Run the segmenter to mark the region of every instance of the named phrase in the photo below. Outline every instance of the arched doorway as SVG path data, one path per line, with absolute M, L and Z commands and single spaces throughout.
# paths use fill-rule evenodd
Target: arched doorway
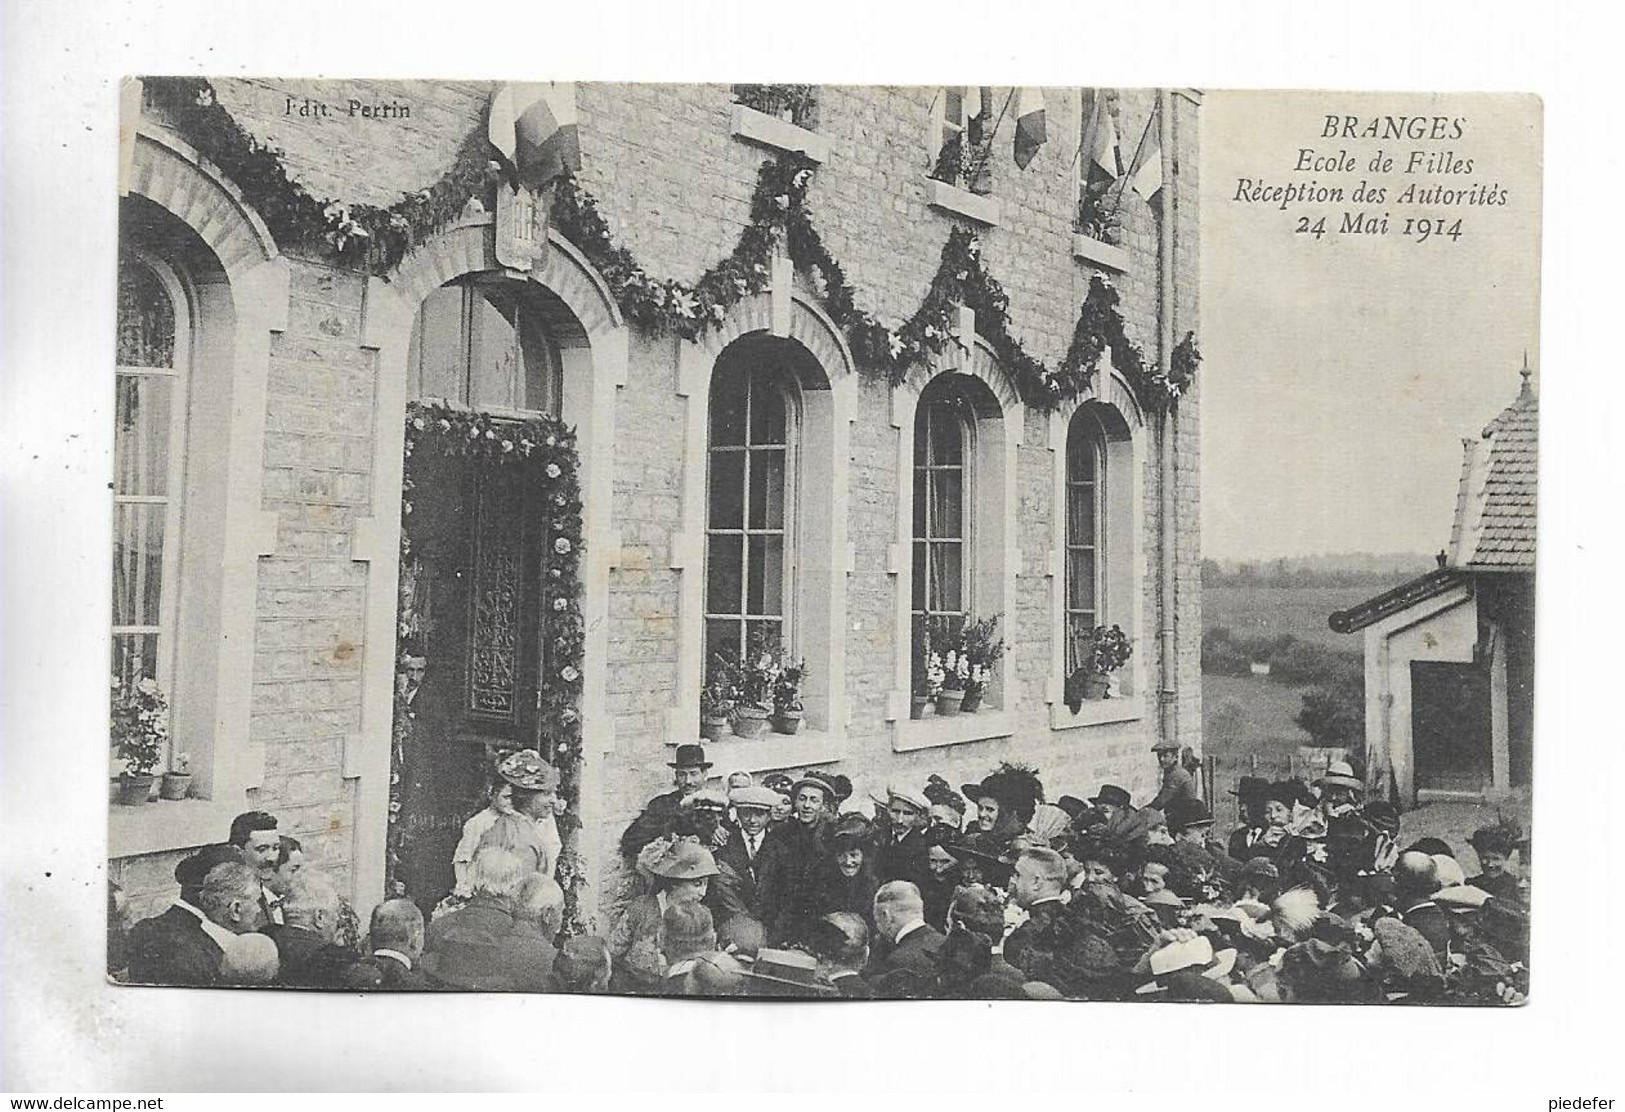
M 533 748 L 550 757 L 555 744 L 539 713 L 553 673 L 545 616 L 554 602 L 543 555 L 554 540 L 543 475 L 536 467 L 516 466 L 487 454 L 437 451 L 406 460 L 398 617 L 402 668 L 395 709 L 391 880 L 428 912 L 454 887 L 454 856 L 464 822 L 485 803 L 495 762 L 510 751 Z M 513 429 L 513 442 L 533 418 L 562 416 L 564 369 L 557 340 L 558 308 L 540 287 L 492 273 L 463 275 L 429 292 L 414 321 L 407 356 L 407 396 L 417 412 L 429 407 L 488 418 L 491 430 Z

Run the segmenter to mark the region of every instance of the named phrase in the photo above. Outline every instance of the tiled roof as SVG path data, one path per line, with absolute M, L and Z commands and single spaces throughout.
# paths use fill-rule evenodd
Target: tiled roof
M 1471 576 L 1456 568 L 1439 568 L 1405 583 L 1387 592 L 1330 615 L 1329 626 L 1334 632 L 1343 633 L 1357 632 L 1378 621 L 1435 597 L 1460 584 L 1471 584 Z
M 1517 400 L 1486 427 L 1478 440 L 1464 440 L 1464 460 L 1451 539 L 1450 566 L 1492 570 L 1526 570 L 1535 567 L 1536 533 L 1538 399 L 1526 377 Z

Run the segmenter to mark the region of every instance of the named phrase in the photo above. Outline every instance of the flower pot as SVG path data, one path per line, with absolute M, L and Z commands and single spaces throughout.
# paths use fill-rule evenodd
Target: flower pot
M 714 718 L 702 718 L 700 730 L 701 737 L 707 740 L 715 741 L 732 733 L 730 721 L 727 717 L 716 717 Z
M 975 713 L 981 706 L 985 691 L 983 687 L 968 687 L 965 693 L 959 709 L 961 713 Z
M 156 776 L 149 774 L 137 775 L 126 773 L 119 776 L 117 801 L 120 805 L 135 806 L 145 804 L 149 799 Z
M 796 734 L 802 726 L 804 718 L 800 711 L 788 714 L 775 714 L 770 720 L 773 731 L 778 734 L 791 735 Z
M 1103 675 L 1090 675 L 1085 677 L 1082 682 L 1082 695 L 1087 700 L 1103 700 L 1108 697 L 1110 682 L 1108 677 Z
M 160 790 L 160 798 L 169 801 L 177 801 L 185 798 L 188 794 L 192 778 L 190 773 L 167 772 L 163 775 Z
M 939 716 L 951 716 L 960 713 L 965 693 L 962 689 L 945 689 L 938 694 L 935 701 L 936 711 Z
M 915 695 L 911 697 L 910 706 L 910 718 L 915 721 L 926 717 L 927 713 L 931 708 L 931 700 L 926 696 Z
M 755 738 L 765 733 L 768 727 L 768 711 L 755 707 L 742 707 L 737 710 L 733 722 L 734 734 L 741 738 Z

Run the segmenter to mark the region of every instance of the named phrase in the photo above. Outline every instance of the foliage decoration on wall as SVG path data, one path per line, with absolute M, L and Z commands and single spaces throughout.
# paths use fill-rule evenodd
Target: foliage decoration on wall
M 413 511 L 414 471 L 426 454 L 463 461 L 474 467 L 524 467 L 534 482 L 535 512 L 546 516 L 548 538 L 543 555 L 542 635 L 549 678 L 539 689 L 538 730 L 545 742 L 543 755 L 560 771 L 560 795 L 568 808 L 558 821 L 563 846 L 555 875 L 565 894 L 565 930 L 575 935 L 591 929 L 578 896 L 585 882 L 581 844 L 580 793 L 582 750 L 581 703 L 585 628 L 581 609 L 583 536 L 579 457 L 574 430 L 558 419 L 542 415 L 518 422 L 438 404 L 409 403 L 406 413 L 400 561 L 404 577 L 413 565 L 411 515 Z M 397 655 L 405 651 L 418 626 L 406 591 L 400 601 Z M 400 839 L 394 824 L 400 809 L 398 766 L 391 774 L 389 861 L 397 860 Z M 395 761 L 400 764 L 402 747 L 399 735 L 407 716 L 397 704 Z
M 194 77 L 155 77 L 143 79 L 144 97 L 197 151 L 224 172 L 281 245 L 328 250 L 341 262 L 379 275 L 394 269 L 413 247 L 459 219 L 472 199 L 490 210 L 500 166 L 492 160 L 483 122 L 465 139 L 452 166 L 431 186 L 407 195 L 389 208 L 318 198 L 288 175 L 279 151 L 248 133 L 219 102 L 213 86 L 206 79 Z
M 815 277 L 825 309 L 844 332 L 860 366 L 898 384 L 913 365 L 955 342 L 956 307 L 962 303 L 975 310 L 977 331 L 986 339 L 1025 403 L 1045 410 L 1087 388 L 1107 347 L 1143 405 L 1161 411 L 1191 386 L 1200 357 L 1191 334 L 1173 351 L 1167 376 L 1149 367 L 1141 350 L 1126 334 L 1116 291 L 1099 277 L 1092 278 L 1068 351 L 1054 371 L 1028 353 L 1010 331 L 1008 295 L 982 264 L 980 240 L 965 227 L 955 226 L 943 248 L 940 265 L 920 306 L 899 328 L 890 329 L 861 307 L 843 269 L 821 240 L 806 200 L 816 164 L 792 153 L 762 163 L 747 224 L 731 253 L 693 284 L 648 275 L 628 249 L 616 242 L 592 195 L 569 174 L 556 182 L 551 211 L 555 226 L 602 274 L 629 321 L 643 331 L 696 339 L 723 322 L 737 302 L 768 289 L 773 255 L 782 245 L 795 265 Z M 490 208 L 500 167 L 491 158 L 483 125 L 470 132 L 452 166 L 435 184 L 387 208 L 319 199 L 288 176 L 277 151 L 246 132 L 217 100 L 211 83 L 201 78 L 152 78 L 145 81 L 148 99 L 201 153 L 225 172 L 282 244 L 325 247 L 342 262 L 381 275 L 393 270 L 414 246 L 460 218 L 471 203 Z

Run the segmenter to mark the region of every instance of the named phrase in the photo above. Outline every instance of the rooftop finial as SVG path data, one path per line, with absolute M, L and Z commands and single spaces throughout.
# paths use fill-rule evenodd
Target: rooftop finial
M 1531 398 L 1533 394 L 1531 383 L 1532 372 L 1529 365 L 1527 349 L 1524 349 L 1523 364 L 1520 371 L 1521 383 L 1519 396 L 1520 400 Z

